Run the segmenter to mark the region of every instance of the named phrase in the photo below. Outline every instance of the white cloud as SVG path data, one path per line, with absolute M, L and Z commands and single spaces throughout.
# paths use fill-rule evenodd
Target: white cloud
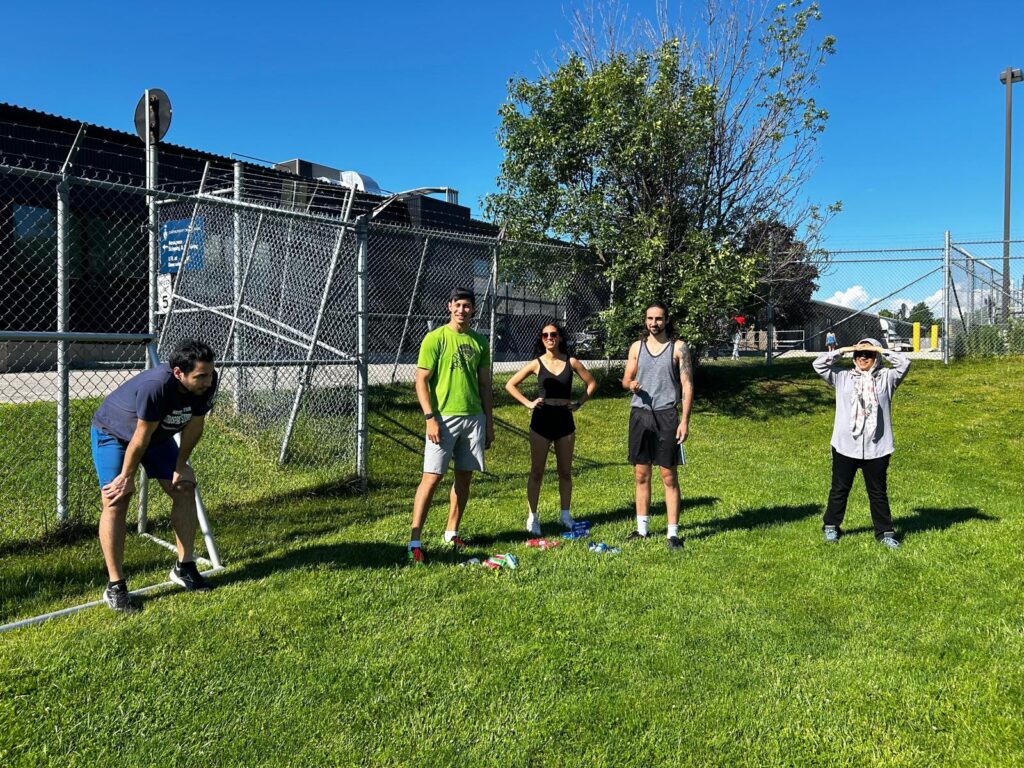
M 932 294 L 924 299 L 923 300 L 926 305 L 933 310 L 940 305 L 943 298 L 943 290 L 941 287 Z
M 859 285 L 854 285 L 844 291 L 836 291 L 827 301 L 834 304 L 852 309 L 859 309 L 868 305 L 871 301 L 870 296 L 863 286 Z
M 886 306 L 890 311 L 897 313 L 900 309 L 902 305 L 906 305 L 908 313 L 917 302 L 913 299 L 906 297 L 902 297 L 900 298 L 894 298 L 889 300 Z

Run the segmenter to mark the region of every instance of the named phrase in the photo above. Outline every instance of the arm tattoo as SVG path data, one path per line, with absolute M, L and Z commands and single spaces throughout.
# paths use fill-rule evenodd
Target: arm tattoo
M 692 364 L 689 349 L 687 343 L 683 341 L 680 348 L 680 371 L 681 379 L 684 379 L 692 383 Z

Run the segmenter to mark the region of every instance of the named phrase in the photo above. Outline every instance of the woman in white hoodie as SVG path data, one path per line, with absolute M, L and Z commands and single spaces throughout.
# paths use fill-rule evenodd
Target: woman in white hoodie
M 887 491 L 887 471 L 894 448 L 891 417 L 892 396 L 910 368 L 910 359 L 897 351 L 883 348 L 876 339 L 866 338 L 855 345 L 824 353 L 814 361 L 813 368 L 836 390 L 836 409 L 832 439 L 832 482 L 824 518 L 825 542 L 838 542 L 849 493 L 858 468 L 864 477 L 876 539 L 885 546 L 896 549 L 899 545 L 893 529 Z M 854 369 L 839 368 L 838 361 L 845 353 L 853 353 Z M 891 364 L 892 368 L 883 368 L 880 361 L 883 357 Z

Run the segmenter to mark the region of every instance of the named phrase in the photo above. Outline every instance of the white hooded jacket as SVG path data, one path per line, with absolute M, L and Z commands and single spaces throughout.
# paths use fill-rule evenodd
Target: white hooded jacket
M 839 453 L 850 458 L 865 459 L 875 459 L 891 454 L 894 450 L 891 417 L 891 404 L 893 394 L 909 370 L 911 360 L 895 350 L 887 350 L 877 358 L 871 372 L 878 404 L 878 411 L 875 429 L 872 434 L 853 435 L 850 422 L 850 404 L 855 384 L 853 370 L 839 367 L 837 360 L 843 356 L 837 351 L 824 353 L 813 361 L 814 370 L 836 390 L 836 410 L 831 445 Z M 862 342 L 881 347 L 880 341 L 866 337 Z M 889 368 L 880 367 L 883 355 L 893 367 Z

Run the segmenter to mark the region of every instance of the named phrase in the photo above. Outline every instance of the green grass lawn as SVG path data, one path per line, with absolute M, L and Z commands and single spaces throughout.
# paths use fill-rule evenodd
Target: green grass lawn
M 518 571 L 498 573 L 460 566 L 439 548 L 448 498 L 439 493 L 424 535 L 435 562 L 425 570 L 402 567 L 413 491 L 421 464 L 422 419 L 406 388 L 374 392 L 370 493 L 359 497 L 331 478 L 297 470 L 281 471 L 226 430 L 205 437 L 197 458 L 220 491 L 211 511 L 227 570 L 210 596 L 170 592 L 149 598 L 140 617 L 119 617 L 102 608 L 0 636 L 0 765 L 382 765 L 623 766 L 682 765 L 903 766 L 1024 764 L 1024 665 L 1022 459 L 1024 360 L 1011 359 L 943 366 L 916 362 L 894 402 L 897 448 L 890 473 L 890 496 L 904 547 L 892 552 L 874 543 L 862 481 L 854 487 L 842 542 L 827 548 L 821 541 L 820 518 L 828 485 L 832 394 L 803 361 L 780 362 L 769 379 L 761 367 L 723 363 L 701 369 L 683 479 L 683 554 L 667 551 L 659 492 L 652 525 L 657 538 L 635 546 L 623 543 L 633 524 L 631 469 L 624 462 L 628 404 L 611 382 L 579 413 L 574 513 L 593 522 L 595 539 L 624 546 L 621 555 L 595 556 L 575 542 L 544 554 L 524 547 L 527 411 L 499 397 L 497 440 L 462 526 L 478 557 L 509 550 L 521 557 Z M 61 540 L 11 542 L 0 549 L 0 621 L 99 596 L 101 561 L 91 530 L 81 530 Z M 159 580 L 170 562 L 156 546 L 134 539 L 128 544 L 132 573 Z M 555 534 L 557 485 L 550 476 L 541 495 L 545 532 Z M 247 466 L 248 487 L 226 491 L 240 464 Z

